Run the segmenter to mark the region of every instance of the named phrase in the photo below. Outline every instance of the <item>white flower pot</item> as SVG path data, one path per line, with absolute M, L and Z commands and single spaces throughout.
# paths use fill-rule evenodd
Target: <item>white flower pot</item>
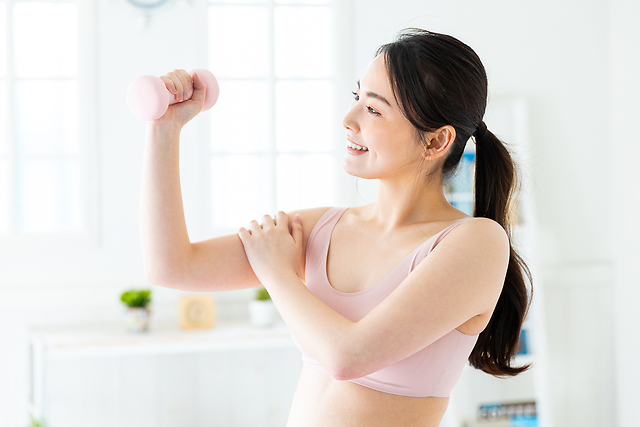
M 151 310 L 147 307 L 126 307 L 124 312 L 127 329 L 130 332 L 144 332 L 148 330 L 150 315 Z
M 255 300 L 250 302 L 249 307 L 250 313 L 251 323 L 256 326 L 268 326 L 272 324 L 274 320 L 275 314 L 275 306 L 271 300 Z

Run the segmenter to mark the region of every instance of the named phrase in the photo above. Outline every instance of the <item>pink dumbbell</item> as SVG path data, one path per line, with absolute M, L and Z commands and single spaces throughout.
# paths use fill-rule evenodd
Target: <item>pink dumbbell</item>
M 127 93 L 127 99 L 129 107 L 134 116 L 141 120 L 152 121 L 162 117 L 168 108 L 168 106 L 178 102 L 175 97 L 166 87 L 165 83 L 158 77 L 150 75 L 145 75 L 137 78 L 130 84 Z M 199 76 L 206 86 L 206 92 L 205 99 L 202 111 L 210 109 L 217 101 L 219 94 L 219 86 L 216 78 L 210 71 L 203 69 L 193 69 L 188 73 L 193 77 L 194 72 L 197 72 Z

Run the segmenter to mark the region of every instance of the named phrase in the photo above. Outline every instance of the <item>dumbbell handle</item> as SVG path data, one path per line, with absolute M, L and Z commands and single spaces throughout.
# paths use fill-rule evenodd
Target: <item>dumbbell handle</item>
M 166 87 L 165 83 L 158 77 L 150 75 L 145 75 L 137 78 L 131 82 L 127 91 L 127 99 L 129 107 L 134 116 L 141 120 L 152 121 L 162 117 L 168 108 L 168 106 L 178 102 L 175 97 Z M 194 72 L 197 72 L 200 78 L 206 86 L 206 91 L 204 103 L 202 111 L 210 109 L 217 101 L 219 94 L 219 86 L 216 78 L 210 71 L 203 69 L 193 69 L 188 73 L 193 77 Z

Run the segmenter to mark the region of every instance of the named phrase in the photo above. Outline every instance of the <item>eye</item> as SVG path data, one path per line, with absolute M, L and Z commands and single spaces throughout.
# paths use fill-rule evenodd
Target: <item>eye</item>
M 372 114 L 376 115 L 380 115 L 380 113 L 376 110 L 373 108 L 369 106 L 367 106 L 368 111 Z
M 359 95 L 354 91 L 352 91 L 353 96 L 354 94 L 354 98 L 357 102 L 359 99 Z

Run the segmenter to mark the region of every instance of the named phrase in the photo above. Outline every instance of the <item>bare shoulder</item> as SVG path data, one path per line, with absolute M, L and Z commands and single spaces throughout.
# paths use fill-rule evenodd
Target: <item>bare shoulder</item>
M 502 247 L 509 247 L 509 238 L 504 228 L 498 223 L 490 218 L 480 217 L 476 217 L 469 220 L 465 221 L 453 230 L 452 233 L 457 229 L 457 233 L 471 244 L 487 247 L 488 246 L 497 248 Z
M 444 243 L 448 238 L 449 242 L 444 245 L 450 245 L 460 250 L 464 247 L 463 253 L 470 257 L 486 260 L 488 257 L 496 261 L 494 267 L 504 266 L 508 265 L 509 259 L 511 252 L 511 244 L 509 240 L 509 236 L 504 228 L 497 222 L 490 218 L 480 217 L 477 217 L 463 222 L 453 229 L 448 237 L 443 240 L 440 244 Z
M 320 207 L 301 209 L 285 212 L 287 214 L 289 222 L 289 228 L 291 229 L 293 220 L 295 215 L 298 214 L 301 220 L 303 235 L 303 248 L 306 248 L 306 244 L 309 236 L 318 221 L 331 207 L 325 207 Z

